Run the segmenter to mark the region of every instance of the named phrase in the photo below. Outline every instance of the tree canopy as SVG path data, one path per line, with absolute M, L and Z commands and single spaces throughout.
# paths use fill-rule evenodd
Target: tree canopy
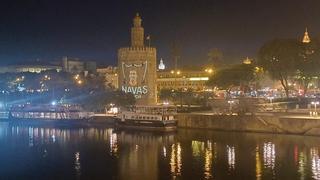
M 287 98 L 289 95 L 289 90 L 288 79 L 293 76 L 296 72 L 298 67 L 305 52 L 303 46 L 303 44 L 298 41 L 294 39 L 276 39 L 271 41 L 264 44 L 260 49 L 258 53 L 258 64 L 263 67 L 267 71 L 268 71 L 271 76 L 271 78 L 275 80 L 279 80 L 285 91 Z
M 304 95 L 307 91 L 310 83 L 313 78 L 319 76 L 320 64 L 320 46 L 319 42 L 315 41 L 310 42 L 312 43 L 304 44 L 303 47 L 304 53 L 301 59 L 297 68 L 297 73 L 296 77 L 300 82 L 303 87 L 304 93 Z
M 209 80 L 206 85 L 215 86 L 221 89 L 225 89 L 228 91 L 233 87 L 238 86 L 242 89 L 244 89 L 249 83 L 255 79 L 255 72 L 254 74 L 255 67 L 251 64 L 237 64 L 239 65 L 234 65 L 230 67 L 218 70 Z

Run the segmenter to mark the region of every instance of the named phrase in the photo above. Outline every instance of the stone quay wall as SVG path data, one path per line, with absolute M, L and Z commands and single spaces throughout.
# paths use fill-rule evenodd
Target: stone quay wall
M 320 136 L 320 118 L 304 117 L 299 117 L 278 115 L 270 113 L 255 115 L 245 115 L 241 116 L 235 115 L 214 115 L 192 114 L 177 114 L 178 124 L 178 128 L 189 128 L 206 129 L 217 130 L 230 131 L 253 132 L 273 133 L 286 134 L 311 135 L 316 136 Z

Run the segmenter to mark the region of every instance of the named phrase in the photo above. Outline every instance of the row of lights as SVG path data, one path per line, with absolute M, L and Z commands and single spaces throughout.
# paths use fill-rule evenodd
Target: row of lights
M 210 74 L 213 73 L 213 69 L 211 68 L 206 68 L 205 71 L 206 72 Z M 178 70 L 176 72 L 173 70 L 171 70 L 170 73 L 173 74 L 178 74 L 178 75 L 182 73 L 180 72 L 182 71 Z

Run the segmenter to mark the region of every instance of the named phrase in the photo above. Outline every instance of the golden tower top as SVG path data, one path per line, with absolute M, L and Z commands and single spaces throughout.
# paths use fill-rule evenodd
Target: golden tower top
M 136 13 L 136 15 L 133 20 L 134 27 L 141 27 L 141 24 L 142 20 L 139 14 L 140 13 Z
M 133 27 L 131 29 L 131 46 L 134 47 L 143 47 L 144 45 L 144 30 L 142 26 L 141 25 L 142 20 L 138 12 L 135 17 L 133 19 Z

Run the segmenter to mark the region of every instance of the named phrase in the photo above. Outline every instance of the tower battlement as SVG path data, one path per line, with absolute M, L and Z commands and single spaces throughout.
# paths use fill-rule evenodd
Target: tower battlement
M 118 51 L 119 53 L 124 51 L 128 52 L 126 51 L 136 51 L 143 52 L 150 51 L 148 52 L 152 51 L 150 52 L 156 52 L 156 48 L 152 47 L 123 47 L 125 48 L 120 48 Z

